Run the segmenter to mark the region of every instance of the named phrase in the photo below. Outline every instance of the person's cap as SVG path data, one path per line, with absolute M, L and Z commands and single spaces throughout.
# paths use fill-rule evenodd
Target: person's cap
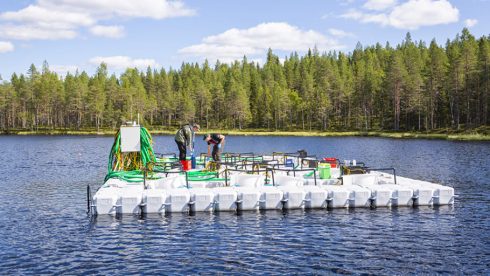
M 193 124 L 193 127 L 198 129 L 199 131 L 200 129 L 200 125 L 198 124 Z

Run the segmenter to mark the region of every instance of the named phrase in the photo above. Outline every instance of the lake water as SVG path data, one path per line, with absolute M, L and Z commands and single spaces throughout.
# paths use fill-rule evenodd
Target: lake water
M 399 175 L 441 183 L 455 188 L 458 195 L 455 205 L 436 208 L 414 208 L 292 211 L 288 212 L 255 212 L 183 215 L 135 217 L 127 215 L 117 219 L 109 216 L 98 216 L 95 220 L 86 216 L 86 185 L 91 184 L 94 190 L 101 185 L 107 170 L 107 158 L 113 139 L 109 137 L 30 137 L 0 136 L 0 255 L 0 273 L 4 275 L 19 274 L 188 274 L 203 273 L 276 274 L 289 273 L 328 274 L 450 274 L 489 275 L 490 268 L 490 142 L 457 142 L 430 140 L 396 140 L 379 138 L 261 137 L 229 137 L 224 151 L 266 153 L 304 149 L 311 154 L 363 161 L 372 167 L 396 167 Z M 154 138 L 156 152 L 176 152 L 176 147 L 171 136 L 158 136 Z M 204 141 L 197 139 L 197 151 L 206 151 Z

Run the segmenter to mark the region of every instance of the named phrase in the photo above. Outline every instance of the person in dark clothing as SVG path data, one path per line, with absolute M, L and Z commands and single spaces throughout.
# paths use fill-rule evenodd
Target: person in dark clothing
M 197 132 L 200 130 L 200 126 L 197 124 L 189 124 L 184 126 L 178 130 L 175 136 L 175 141 L 178 147 L 179 151 L 179 159 L 182 164 L 186 159 L 186 155 L 187 149 L 188 149 L 193 152 L 194 146 L 193 144 L 195 132 Z
M 221 134 L 208 134 L 204 136 L 203 140 L 207 142 L 208 146 L 208 156 L 211 156 L 210 152 L 211 144 L 213 145 L 212 156 L 213 160 L 216 161 L 220 161 L 221 149 L 223 147 L 225 140 L 225 136 Z

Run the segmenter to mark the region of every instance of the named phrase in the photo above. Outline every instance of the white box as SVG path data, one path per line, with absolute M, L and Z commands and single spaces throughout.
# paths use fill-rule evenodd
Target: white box
M 176 188 L 178 189 L 174 189 L 166 190 L 166 212 L 187 212 L 189 209 L 190 193 L 187 189 L 183 188 Z
M 305 204 L 305 208 L 309 209 L 314 208 L 327 208 L 327 204 L 328 192 L 324 189 L 323 189 L 318 186 L 304 186 L 303 188 L 306 193 Z
M 237 204 L 238 211 L 239 210 L 258 210 L 259 208 L 259 202 L 261 195 L 261 194 L 257 188 L 240 187 L 236 187 L 235 190 L 237 191 L 239 204 Z
M 349 207 L 349 203 L 350 191 L 346 186 L 340 185 L 322 185 L 321 188 L 326 190 L 328 193 L 328 197 L 327 199 L 329 208 L 345 208 Z
M 94 197 L 94 203 L 96 207 L 96 214 L 103 215 L 108 214 L 115 215 L 117 210 L 117 202 L 119 198 L 119 188 L 111 187 L 101 187 L 96 193 Z
M 120 132 L 121 134 L 121 152 L 138 152 L 141 150 L 140 137 L 140 126 L 121 126 Z
M 279 186 L 278 188 L 283 191 L 284 209 L 300 209 L 304 208 L 304 202 L 306 194 L 305 191 L 296 186 Z
M 209 211 L 207 212 L 213 211 L 214 207 L 214 195 L 212 191 L 210 189 L 206 188 L 192 188 L 194 189 L 189 189 L 191 195 L 191 199 L 190 210 L 193 212 Z
M 143 195 L 142 197 L 143 190 L 138 188 L 121 188 L 119 193 L 120 197 L 121 213 L 124 214 L 139 214 L 141 209 L 142 199 Z
M 259 189 L 259 190 L 261 194 L 260 199 L 260 207 L 258 207 L 262 210 L 275 209 L 282 209 L 283 205 L 282 201 L 283 197 L 283 192 L 276 187 L 270 186 L 264 186 Z
M 236 202 L 238 198 L 238 195 L 235 189 L 231 187 L 216 187 L 218 188 L 213 188 L 211 189 L 214 194 L 214 200 L 215 204 L 214 206 L 215 210 L 220 211 L 235 211 L 237 207 L 237 206 Z
M 162 214 L 165 213 L 165 205 L 166 195 L 164 190 L 162 190 L 148 189 L 143 192 L 143 212 L 146 213 L 158 213 Z

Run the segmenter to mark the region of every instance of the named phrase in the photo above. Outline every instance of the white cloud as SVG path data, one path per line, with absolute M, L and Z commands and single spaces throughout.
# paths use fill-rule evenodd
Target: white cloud
M 476 19 L 466 19 L 465 22 L 465 26 L 469 28 L 470 28 L 476 25 L 477 23 L 478 25 L 478 20 Z
M 332 12 L 328 12 L 330 13 L 327 13 L 321 16 L 321 19 L 324 20 L 329 18 L 333 18 L 337 16 L 337 14 Z
M 390 15 L 390 23 L 395 27 L 403 29 L 416 29 L 422 26 L 426 26 L 442 24 L 446 24 L 459 21 L 459 10 L 451 5 L 452 4 L 445 0 L 431 1 L 433 0 L 411 0 L 395 8 Z
M 209 44 L 204 43 L 190 46 L 179 50 L 179 53 L 186 55 L 202 57 L 209 60 L 213 61 L 218 59 L 223 62 L 232 62 L 236 60 L 240 60 L 244 55 L 254 55 L 262 53 L 262 49 L 258 49 L 251 47 L 243 47 L 231 45 L 227 45 Z
M 386 13 L 369 13 L 356 10 L 351 10 L 340 16 L 347 18 L 357 20 L 363 23 L 376 23 L 385 26 L 391 26 L 400 29 L 407 29 L 412 30 L 417 29 L 423 26 L 430 26 L 442 24 L 447 24 L 459 21 L 459 10 L 446 0 L 410 0 L 402 4 L 395 6 Z
M 37 26 L 46 28 L 67 29 L 79 26 L 89 26 L 95 23 L 96 20 L 86 13 L 82 13 L 72 12 L 68 10 L 64 10 L 53 8 L 49 8 L 33 5 L 29 6 L 16 12 L 7 12 L 0 14 L 0 19 L 7 21 L 13 21 Z
M 356 36 L 352 33 L 341 30 L 340 29 L 330 28 L 328 31 L 332 36 L 341 38 L 348 37 L 354 37 Z
M 65 76 L 67 73 L 75 74 L 76 71 L 81 69 L 76 65 L 50 65 L 49 67 L 50 71 L 56 72 L 59 75 Z
M 360 11 L 356 10 L 351 10 L 341 15 L 341 17 L 355 20 L 359 21 L 363 23 L 378 23 L 382 25 L 389 25 L 389 18 L 387 14 L 372 14 L 364 13 Z
M 14 46 L 11 42 L 5 41 L 0 41 L 0 53 L 3 53 L 13 51 L 15 47 Z
M 185 16 L 191 16 L 195 14 L 195 11 L 184 6 L 183 1 L 155 0 L 139 0 L 137 1 L 131 0 L 50 0 L 38 0 L 40 5 L 52 8 L 57 8 L 85 13 L 89 13 L 95 16 L 108 17 L 114 16 L 123 17 L 140 17 L 158 19 Z
M 35 39 L 54 39 L 71 38 L 76 37 L 80 28 L 87 28 L 96 35 L 117 38 L 123 35 L 122 29 L 117 29 L 116 26 L 97 26 L 98 21 L 116 18 L 120 19 L 135 18 L 150 18 L 159 20 L 167 18 L 194 15 L 196 11 L 186 8 L 182 1 L 160 0 L 140 0 L 136 1 L 132 0 L 37 0 L 35 3 L 17 11 L 9 11 L 0 13 L 0 20 L 8 23 L 1 25 L 0 26 L 4 31 L 0 33 L 0 37 L 5 37 L 28 40 Z M 21 35 L 14 35 L 20 29 L 24 30 Z M 37 30 L 43 33 L 37 35 Z
M 120 38 L 124 36 L 125 35 L 124 31 L 124 27 L 120 26 L 107 26 L 97 25 L 90 28 L 90 32 L 95 35 L 98 36 L 113 38 Z
M 369 0 L 362 6 L 365 8 L 370 10 L 374 10 L 379 11 L 384 10 L 393 6 L 398 2 L 395 0 Z
M 122 69 L 133 68 L 135 67 L 140 69 L 144 69 L 150 66 L 154 68 L 161 66 L 153 59 L 134 59 L 130 57 L 126 56 L 113 56 L 103 57 L 97 56 L 89 60 L 90 63 L 97 66 L 104 62 L 108 67 L 114 69 Z
M 204 38 L 201 44 L 193 45 L 179 50 L 179 53 L 192 56 L 197 56 L 211 60 L 218 59 L 225 62 L 241 59 L 244 55 L 248 56 L 261 55 L 270 47 L 274 50 L 289 51 L 305 51 L 316 46 L 321 51 L 344 48 L 336 40 L 331 39 L 320 33 L 312 30 L 302 30 L 295 26 L 290 25 L 286 23 L 263 23 L 248 29 L 238 29 L 234 28 L 217 35 L 209 36 Z
M 76 31 L 69 29 L 55 29 L 45 28 L 37 26 L 25 25 L 12 25 L 0 25 L 0 37 L 11 39 L 22 40 L 31 40 L 35 39 L 46 40 L 67 39 L 71 39 L 77 36 Z
M 353 0 L 336 0 L 341 3 L 339 4 L 343 6 L 349 5 L 355 1 Z

